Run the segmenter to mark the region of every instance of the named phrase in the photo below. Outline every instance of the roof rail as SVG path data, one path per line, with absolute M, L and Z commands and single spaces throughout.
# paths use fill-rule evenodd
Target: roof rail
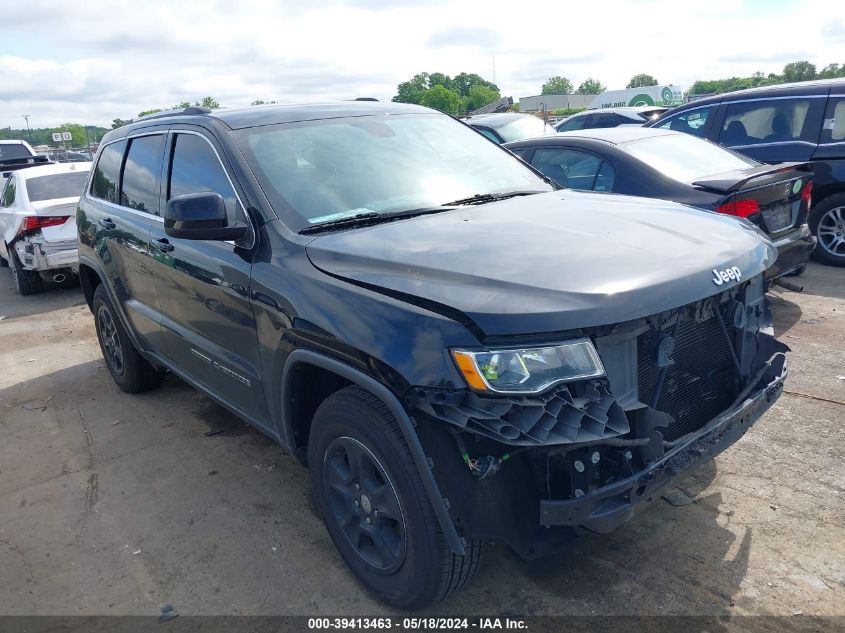
M 148 120 L 151 119 L 185 115 L 191 115 L 208 114 L 212 112 L 212 110 L 208 108 L 196 106 L 192 106 L 182 109 L 174 109 L 157 112 L 140 117 L 134 121 Z

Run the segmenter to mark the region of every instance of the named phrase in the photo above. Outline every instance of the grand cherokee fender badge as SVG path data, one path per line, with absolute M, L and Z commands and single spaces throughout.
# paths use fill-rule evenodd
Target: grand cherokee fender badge
M 712 271 L 714 276 L 712 282 L 718 286 L 731 281 L 740 281 L 742 275 L 740 269 L 735 266 L 721 270 L 713 269 Z

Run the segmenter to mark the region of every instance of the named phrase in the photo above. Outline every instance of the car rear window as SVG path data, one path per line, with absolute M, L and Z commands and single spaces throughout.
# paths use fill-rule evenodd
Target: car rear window
M 685 134 L 678 133 L 645 138 L 618 145 L 621 149 L 667 176 L 684 183 L 691 183 L 711 175 L 737 170 L 743 170 L 759 164 L 752 159 L 742 156 L 704 140 Z
M 17 143 L 9 143 L 11 144 L 0 143 L 0 161 L 6 160 L 10 160 L 33 157 L 33 155 L 24 145 Z
M 26 188 L 30 202 L 75 197 L 79 197 L 83 192 L 88 175 L 88 171 L 80 171 L 42 176 L 26 179 Z

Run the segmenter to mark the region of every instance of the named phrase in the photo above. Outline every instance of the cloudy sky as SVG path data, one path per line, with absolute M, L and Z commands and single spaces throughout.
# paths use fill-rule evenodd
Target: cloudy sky
M 845 63 L 845 3 L 840 0 L 707 0 L 703 2 L 649 0 L 555 3 L 535 3 L 493 0 L 132 0 L 25 0 L 5 3 L 0 18 L 0 126 L 23 127 L 22 114 L 29 114 L 32 127 L 52 126 L 68 121 L 107 125 L 114 117 L 130 118 L 142 110 L 213 95 L 225 106 L 245 105 L 254 99 L 300 101 L 368 96 L 391 99 L 397 83 L 420 71 L 473 72 L 495 81 L 506 95 L 517 97 L 538 94 L 544 79 L 561 73 L 576 84 L 591 75 L 612 88 L 623 88 L 631 76 L 642 71 L 686 88 L 696 79 L 779 72 L 787 61 L 806 59 L 821 67 L 831 62 Z

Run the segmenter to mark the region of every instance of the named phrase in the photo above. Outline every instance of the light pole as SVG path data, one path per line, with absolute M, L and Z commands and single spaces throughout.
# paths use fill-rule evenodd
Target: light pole
M 26 120 L 27 130 L 28 141 L 31 143 L 32 141 L 31 137 L 31 133 L 29 125 L 29 119 L 30 115 L 28 114 L 24 114 L 23 117 Z

